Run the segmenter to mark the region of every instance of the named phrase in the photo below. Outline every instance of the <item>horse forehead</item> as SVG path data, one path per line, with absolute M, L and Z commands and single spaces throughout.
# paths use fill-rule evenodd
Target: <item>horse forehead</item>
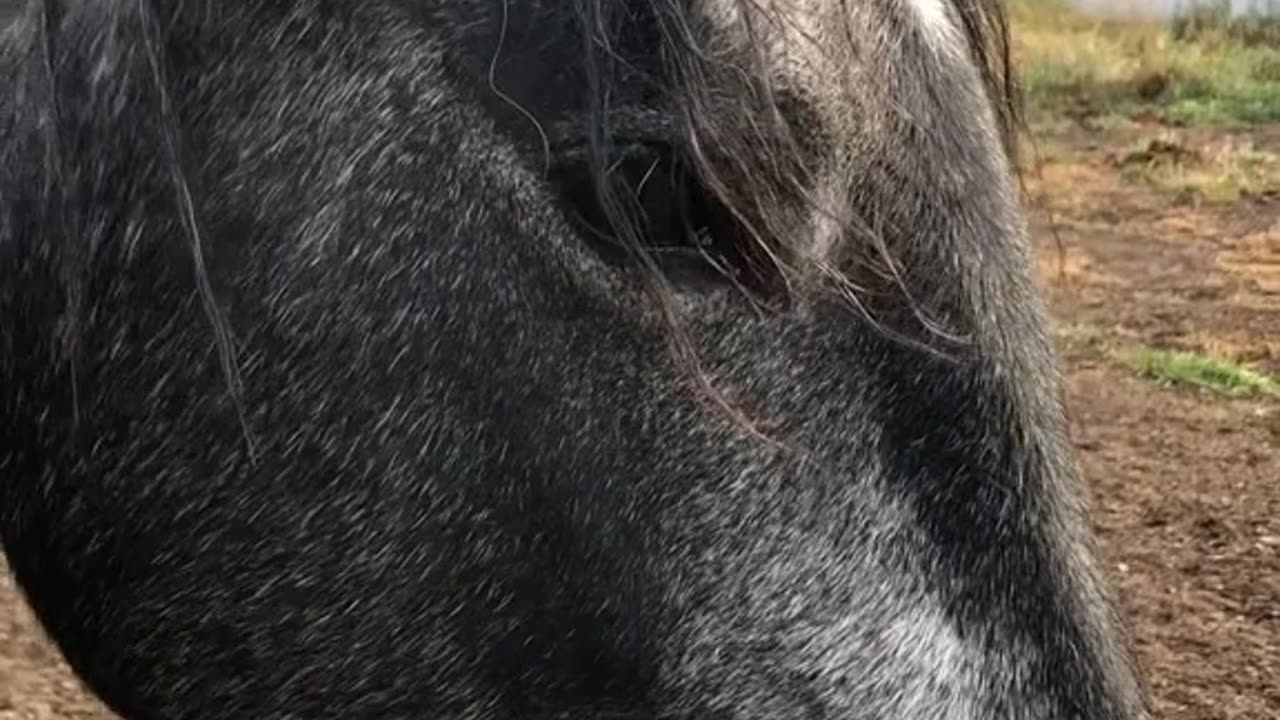
M 945 0 L 904 0 L 904 4 L 911 12 L 922 30 L 927 42 L 934 46 L 936 50 L 951 52 L 959 49 L 962 39 L 958 25 L 950 11 L 953 7 Z
M 922 24 L 928 26 L 949 25 L 949 20 L 943 0 L 906 0 L 906 4 L 914 11 Z
M 947 65 L 966 62 L 966 41 L 952 0 L 802 0 L 699 0 L 701 11 L 731 42 L 764 60 L 773 79 L 809 100 L 812 109 L 835 129 L 856 121 L 851 109 L 865 101 L 885 72 L 893 72 L 882 64 L 900 55 L 904 42 L 932 56 L 932 60 Z
M 779 75 L 819 91 L 839 84 L 840 70 L 847 69 L 852 53 L 868 45 L 899 42 L 892 27 L 903 22 L 914 27 L 919 37 L 938 54 L 954 56 L 963 46 L 963 39 L 950 0 L 870 0 L 858 3 L 829 0 L 701 0 L 702 12 L 729 35 L 754 44 L 763 43 L 764 54 Z M 891 15 L 896 23 L 886 22 Z

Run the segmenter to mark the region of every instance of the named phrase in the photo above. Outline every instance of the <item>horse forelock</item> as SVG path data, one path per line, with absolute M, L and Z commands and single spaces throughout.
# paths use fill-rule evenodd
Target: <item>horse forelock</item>
M 957 175 L 1012 176 L 1021 112 L 1002 0 L 879 0 L 869 3 L 809 0 L 652 0 L 622 4 L 601 0 L 574 0 L 586 39 L 586 63 L 595 71 L 586 123 L 594 134 L 592 170 L 595 188 L 612 230 L 642 261 L 647 262 L 642 213 L 608 177 L 615 165 L 613 134 L 626 109 L 611 105 L 620 66 L 633 70 L 621 47 L 638 22 L 652 24 L 660 63 L 645 80 L 657 88 L 672 116 L 667 121 L 675 151 L 727 220 L 719 235 L 740 247 L 754 284 L 784 302 L 813 287 L 833 290 L 873 322 L 870 296 L 888 292 L 890 309 L 911 308 L 927 340 L 968 334 L 968 328 L 947 329 L 903 278 L 906 251 L 886 236 L 885 223 L 910 221 L 894 192 L 915 192 L 911 177 L 896 189 L 867 173 L 897 174 L 898 155 L 934 155 L 912 159 Z M 942 126 L 947 120 L 971 124 L 988 136 L 953 149 L 946 139 L 927 144 L 927 151 L 905 145 L 903 127 L 939 137 L 959 131 Z M 1007 223 L 1008 189 L 999 183 L 989 203 L 970 206 L 998 223 Z M 974 174 L 969 169 L 975 159 L 987 163 Z M 913 108 L 902 96 L 923 98 Z M 665 287 L 662 276 L 654 273 L 659 288 Z

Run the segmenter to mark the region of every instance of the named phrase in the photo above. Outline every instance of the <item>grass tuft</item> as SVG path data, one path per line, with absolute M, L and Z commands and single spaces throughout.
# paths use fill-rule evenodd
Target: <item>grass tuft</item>
M 1235 397 L 1273 396 L 1280 393 L 1280 385 L 1277 380 L 1238 364 L 1224 359 L 1198 353 L 1141 348 L 1112 351 L 1113 358 L 1142 377 L 1165 384 L 1206 389 L 1219 394 Z
M 1136 373 L 1140 377 L 1163 385 L 1202 388 L 1229 397 L 1268 397 L 1280 399 L 1280 377 L 1273 377 L 1215 353 L 1158 349 L 1120 340 L 1099 327 L 1085 323 L 1054 324 L 1053 333 L 1060 350 L 1094 356 Z

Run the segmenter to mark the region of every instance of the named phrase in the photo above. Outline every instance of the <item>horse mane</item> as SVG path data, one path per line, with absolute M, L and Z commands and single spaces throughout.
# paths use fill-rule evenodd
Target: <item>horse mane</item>
M 997 115 L 1005 151 L 1011 162 L 1016 163 L 1018 156 L 1018 136 L 1025 128 L 1023 96 L 1012 58 L 1012 45 L 1007 8 L 1004 0 L 952 0 L 955 4 L 962 28 L 983 78 L 985 88 Z

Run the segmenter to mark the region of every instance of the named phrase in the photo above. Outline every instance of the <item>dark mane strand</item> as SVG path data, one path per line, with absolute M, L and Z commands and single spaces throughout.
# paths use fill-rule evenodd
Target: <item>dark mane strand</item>
M 96 11 L 109 21 L 98 30 L 103 62 L 115 64 L 118 70 L 135 76 L 110 78 L 110 83 L 73 80 L 87 111 L 108 112 L 112 94 L 135 83 L 149 93 L 154 115 L 140 124 L 157 132 L 158 168 L 168 185 L 174 214 L 182 238 L 189 248 L 196 291 L 213 333 L 213 341 L 232 405 L 238 416 L 251 462 L 256 453 L 248 423 L 243 388 L 232 331 L 214 295 L 211 278 L 205 265 L 197 203 L 184 162 L 182 134 L 170 97 L 162 19 L 151 0 L 132 0 L 111 4 Z M 103 159 L 78 157 L 68 148 L 75 147 L 76 118 L 64 118 L 60 102 L 79 67 L 81 60 L 63 56 L 56 42 L 65 13 L 59 0 L 38 0 L 30 10 L 39 14 L 36 25 L 46 117 L 42 123 L 44 160 L 41 176 L 43 220 L 35 232 L 48 237 L 48 246 L 58 248 L 65 305 L 60 322 L 62 361 L 68 365 L 72 399 L 72 416 L 78 420 L 81 411 L 79 394 L 82 338 L 85 332 L 85 307 L 96 234 L 104 230 L 92 227 L 85 215 L 90 204 L 85 194 L 98 168 L 86 165 Z M 121 42 L 120 34 L 128 35 L 130 42 Z

